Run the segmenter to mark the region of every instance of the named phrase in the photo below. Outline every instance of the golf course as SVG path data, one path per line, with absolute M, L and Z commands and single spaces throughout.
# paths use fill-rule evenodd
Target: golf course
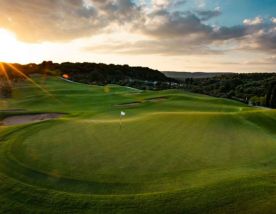
M 34 82 L 22 81 L 15 83 L 12 98 L 0 100 L 0 176 L 0 213 L 215 213 L 273 213 L 276 207 L 276 110 L 265 108 L 252 107 L 236 101 L 192 93 L 181 90 L 148 91 L 115 85 L 98 86 L 70 82 L 58 77 L 50 77 L 34 76 Z

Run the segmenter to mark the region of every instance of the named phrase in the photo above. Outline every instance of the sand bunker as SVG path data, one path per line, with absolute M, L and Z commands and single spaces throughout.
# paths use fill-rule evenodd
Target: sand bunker
M 49 120 L 58 118 L 64 115 L 65 114 L 53 113 L 42 113 L 44 114 L 39 114 L 23 115 L 9 116 L 4 119 L 1 122 L 0 120 L 0 125 L 7 126 L 17 125 L 31 123 L 39 122 Z

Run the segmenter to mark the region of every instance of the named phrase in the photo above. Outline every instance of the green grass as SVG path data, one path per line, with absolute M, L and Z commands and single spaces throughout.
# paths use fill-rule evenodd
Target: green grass
M 44 92 L 27 83 L 21 83 L 16 86 L 13 99 L 0 103 L 0 109 L 27 109 L 28 113 L 49 112 L 67 113 L 63 118 L 32 124 L 10 127 L 0 128 L 0 213 L 273 213 L 276 208 L 276 111 L 264 109 L 250 108 L 241 103 L 225 99 L 221 99 L 175 90 L 157 92 L 143 91 L 112 85 L 105 87 L 68 83 L 56 78 L 44 80 L 37 79 L 38 83 L 50 93 Z M 123 109 L 128 115 L 123 119 L 121 128 L 119 114 Z M 0 112 L 0 118 L 19 113 Z M 137 104 L 128 105 L 133 102 Z

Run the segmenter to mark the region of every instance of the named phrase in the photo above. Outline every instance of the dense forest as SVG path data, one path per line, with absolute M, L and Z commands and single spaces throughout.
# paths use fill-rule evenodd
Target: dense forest
M 115 82 L 127 79 L 133 79 L 153 81 L 165 81 L 172 80 L 159 71 L 155 70 L 145 67 L 131 67 L 127 65 L 120 65 L 108 64 L 110 65 L 99 63 L 100 64 L 92 63 L 73 63 L 67 62 L 59 64 L 50 61 L 46 62 L 46 61 L 40 64 L 29 64 L 25 65 L 15 64 L 3 64 L 9 76 L 21 76 L 16 70 L 20 71 L 27 75 L 36 74 L 60 75 L 64 74 L 68 74 L 72 79 L 76 79 L 80 81 L 85 81 L 89 83 L 95 82 L 104 84 L 107 83 Z
M 250 105 L 254 105 L 270 107 L 276 107 L 276 73 L 249 73 L 247 74 L 230 74 L 218 76 L 210 78 L 204 78 L 198 79 L 192 78 L 188 78 L 184 80 L 184 87 L 185 89 L 193 92 L 205 94 L 217 97 L 221 97 L 233 99 L 241 101 L 249 104 Z
M 112 64 L 108 65 L 104 64 L 86 63 L 62 63 L 57 66 L 56 70 L 60 71 L 62 75 L 67 75 L 70 80 L 90 84 L 95 84 L 102 85 L 111 84 L 115 84 L 143 89 L 160 89 L 169 88 L 168 83 L 174 82 L 178 82 L 178 81 L 167 77 L 162 73 L 156 70 L 151 69 L 146 67 L 131 67 L 127 65 L 116 65 Z

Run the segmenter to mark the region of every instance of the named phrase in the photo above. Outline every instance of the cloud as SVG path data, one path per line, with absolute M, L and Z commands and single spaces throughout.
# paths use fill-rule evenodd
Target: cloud
M 56 41 L 69 40 L 86 36 L 90 36 L 104 30 L 107 27 L 116 22 L 131 22 L 139 13 L 139 8 L 129 0 L 108 0 L 104 1 L 100 0 L 86 0 L 82 1 L 78 0 L 23 0 L 25 1 L 17 0 L 0 0 L 0 10 L 1 16 L 0 23 L 0 27 L 7 29 L 16 33 L 19 39 L 29 42 L 52 41 Z
M 152 0 L 152 4 L 154 8 L 155 7 L 159 8 L 162 7 L 160 8 L 167 7 L 170 3 L 170 1 L 168 0 Z
M 172 6 L 177 8 L 182 6 L 186 4 L 187 2 L 187 0 L 174 0 L 176 1 L 172 1 Z
M 251 51 L 257 51 L 264 52 L 270 54 L 275 54 L 276 52 L 276 27 L 270 24 L 264 24 L 258 27 L 254 26 L 250 26 L 246 28 L 246 33 L 239 42 L 239 49 L 241 49 Z
M 113 53 L 118 54 L 139 55 L 143 55 L 145 54 L 150 55 L 154 54 L 155 55 L 163 55 L 168 56 L 168 55 L 172 56 L 183 55 L 200 55 L 217 54 L 221 54 L 221 51 L 217 50 L 211 50 L 208 46 L 198 42 L 192 38 L 179 38 L 172 40 L 168 38 L 161 40 L 155 40 L 149 39 L 137 41 L 127 42 L 119 41 L 113 42 L 115 41 L 107 41 L 100 45 L 96 44 L 92 45 L 83 48 L 85 51 L 103 53 L 110 52 L 111 49 Z
M 179 9 L 177 8 L 181 7 L 187 3 L 187 0 L 152 0 L 151 3 L 152 8 L 153 12 L 155 10 L 160 10 L 164 9 L 162 10 Z
M 274 17 L 272 17 L 271 20 L 272 23 L 276 24 L 276 18 Z
M 217 27 L 213 28 L 213 31 L 209 33 L 208 37 L 212 40 L 214 41 L 218 40 L 222 41 L 221 40 L 239 39 L 243 37 L 248 33 L 246 28 L 242 27 L 244 26 L 239 26 L 227 27 Z
M 22 1 L 18 0 L 11 1 L 3 0 L 0 3 L 0 10 L 1 16 L 0 23 L 0 27 L 5 28 L 16 33 L 17 37 L 22 40 L 30 42 L 43 41 L 51 41 L 72 39 L 88 33 L 97 31 L 102 24 L 96 19 L 97 13 L 93 8 L 86 8 L 81 1 L 75 1 L 71 0 L 67 1 L 50 1 L 26 0 Z
M 244 61 L 243 64 L 250 65 L 250 64 L 261 65 L 276 65 L 276 55 L 273 56 L 267 57 L 265 57 L 260 59 L 252 60 Z
M 263 24 L 264 21 L 263 18 L 258 16 L 259 17 L 257 17 L 253 19 L 246 19 L 242 22 L 246 25 L 258 25 Z
M 273 28 L 259 31 L 259 33 L 256 33 L 256 35 L 254 39 L 254 41 L 258 44 L 260 49 L 265 50 L 270 50 L 275 53 L 276 53 L 276 27 Z
M 113 53 L 128 54 L 146 54 L 173 55 L 183 55 L 216 54 L 220 54 L 234 50 L 259 51 L 270 53 L 274 53 L 276 49 L 275 44 L 275 28 L 273 25 L 264 23 L 259 25 L 238 25 L 229 27 L 223 26 L 212 26 L 205 24 L 203 19 L 197 14 L 198 10 L 194 13 L 190 11 L 184 12 L 172 12 L 162 9 L 154 10 L 147 14 L 142 21 L 135 25 L 136 29 L 133 29 L 132 33 L 139 32 L 143 35 L 149 37 L 134 41 L 120 40 L 108 42 L 104 42 L 100 45 L 95 45 L 84 49 L 91 51 L 107 52 L 111 50 Z M 215 11 L 204 11 L 204 14 L 210 13 Z
M 186 3 L 186 0 L 153 0 L 150 5 L 145 1 L 141 1 L 137 4 L 130 0 L 58 0 L 0 0 L 0 11 L 1 15 L 0 24 L 0 28 L 5 28 L 15 33 L 20 40 L 31 42 L 56 41 L 63 41 L 100 35 L 114 34 L 114 31 L 124 31 L 130 34 L 135 34 L 142 39 L 133 42 L 126 39 L 112 43 L 103 43 L 96 45 L 99 51 L 103 50 L 110 51 L 121 53 L 135 53 L 170 54 L 174 55 L 189 54 L 215 54 L 230 50 L 237 46 L 240 49 L 246 49 L 269 52 L 275 52 L 276 48 L 275 31 L 275 18 L 271 18 L 270 23 L 266 23 L 262 17 L 258 17 L 244 20 L 243 24 L 234 26 L 215 26 L 209 25 L 206 21 L 221 15 L 222 11 L 219 7 L 212 10 L 203 9 L 200 5 L 204 5 L 205 1 L 198 1 L 199 9 L 188 11 L 179 8 Z M 232 47 L 224 45 L 231 40 Z M 211 48 L 217 45 L 217 48 Z M 94 48 L 87 48 L 91 50 Z
M 221 9 L 218 7 L 213 10 L 197 10 L 196 13 L 200 18 L 202 21 L 206 21 L 210 19 L 221 15 Z
M 172 38 L 170 39 L 179 37 L 188 36 L 194 34 L 200 35 L 201 34 L 205 34 L 211 31 L 211 27 L 206 25 L 202 24 L 200 18 L 193 14 L 182 15 L 184 14 L 177 12 L 170 14 L 172 13 L 162 12 L 164 13 L 157 14 L 157 13 L 149 15 L 147 18 L 148 19 L 145 24 L 143 30 L 146 34 L 149 34 L 155 37 L 161 38 L 165 38 L 169 37 Z
M 206 7 L 206 0 L 197 0 L 195 1 L 197 6 L 199 7 L 197 8 L 202 8 Z

